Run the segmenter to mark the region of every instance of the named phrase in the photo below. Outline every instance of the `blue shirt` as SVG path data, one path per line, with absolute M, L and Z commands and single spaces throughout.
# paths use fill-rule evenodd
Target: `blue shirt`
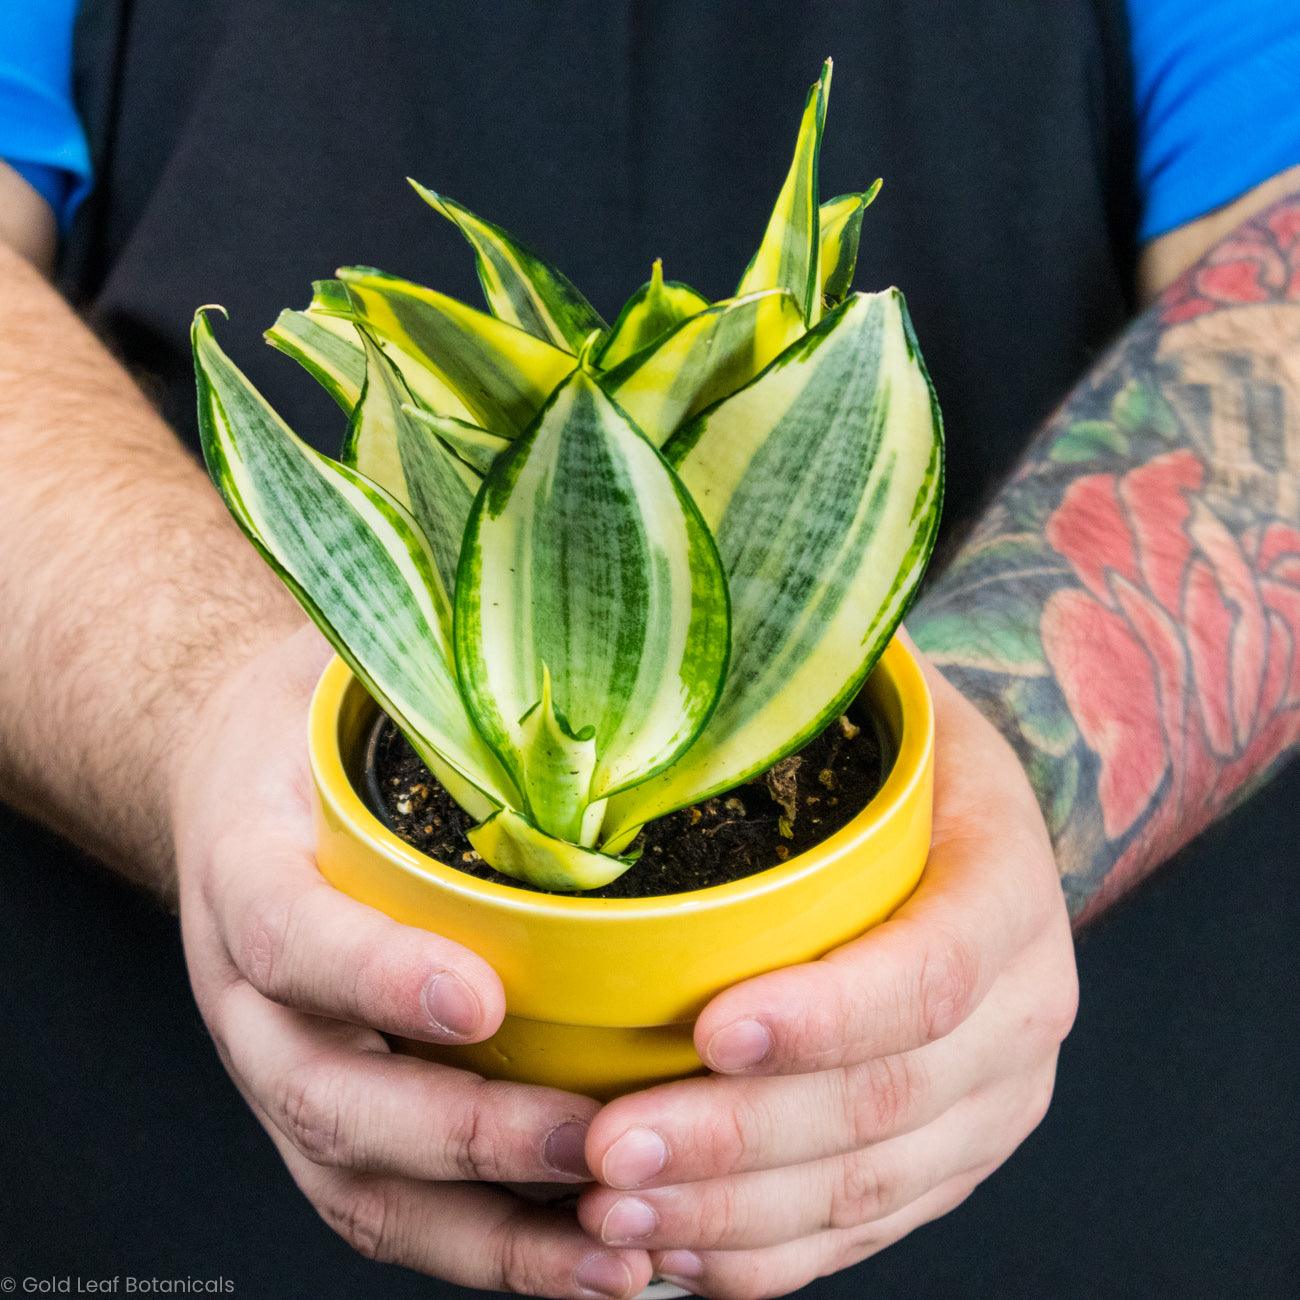
M 91 170 L 85 136 L 73 104 L 71 80 L 73 24 L 79 0 L 0 0 L 0 155 L 48 201 L 63 229 L 90 186 Z
M 1300 160 L 1300 6 L 1292 0 L 1128 0 L 1138 131 L 1138 181 L 1142 204 L 1140 237 L 1149 240 L 1219 207 Z M 90 164 L 84 135 L 73 105 L 71 86 L 72 25 L 79 0 L 0 0 L 0 158 L 4 158 L 48 200 L 63 229 L 91 184 Z
M 1142 205 L 1140 236 L 1147 241 L 1231 201 L 1277 173 L 1300 162 L 1300 5 L 1294 0 L 1128 0 L 1138 133 L 1138 179 Z

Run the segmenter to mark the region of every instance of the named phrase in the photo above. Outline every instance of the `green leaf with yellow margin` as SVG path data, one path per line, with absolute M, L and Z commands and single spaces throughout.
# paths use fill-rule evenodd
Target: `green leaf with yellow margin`
M 782 290 L 768 290 L 718 303 L 682 322 L 658 341 L 602 375 L 601 385 L 657 447 L 663 444 L 688 418 L 745 384 L 804 331 L 802 318 L 793 298 Z
M 485 861 L 503 873 L 542 889 L 562 891 L 592 890 L 609 883 L 627 871 L 635 859 L 608 855 L 561 840 L 542 832 L 525 815 L 510 809 L 502 809 L 468 832 L 468 839 Z
M 554 836 L 578 844 L 591 845 L 598 834 L 604 811 L 604 802 L 590 802 L 591 787 L 598 759 L 593 727 L 589 726 L 576 733 L 555 706 L 550 671 L 544 664 L 541 701 L 520 720 L 520 742 L 519 756 L 522 789 L 527 806 L 536 822 L 547 826 Z
M 439 583 L 433 558 L 414 521 L 395 499 L 357 472 L 316 452 L 296 437 L 216 343 L 204 309 L 197 312 L 192 331 L 202 445 L 209 472 L 237 522 L 349 666 L 426 761 L 448 765 L 480 793 L 468 811 L 483 817 L 496 805 L 519 801 L 511 780 L 477 732 L 459 690 L 439 607 Z
M 351 415 L 365 380 L 366 360 L 355 325 L 356 317 L 345 287 L 339 280 L 314 281 L 312 299 L 306 310 L 282 310 L 274 325 L 264 333 L 268 343 L 300 363 L 324 387 L 347 414 Z M 471 413 L 437 375 L 387 339 L 379 342 L 389 360 L 396 366 L 417 401 L 427 409 L 452 417 L 469 418 Z
M 840 196 L 822 203 L 819 210 L 820 263 L 821 289 L 824 300 L 835 305 L 849 292 L 857 260 L 864 212 L 878 195 L 883 181 L 877 179 L 865 192 Z
M 512 438 L 527 428 L 543 403 L 575 365 L 574 356 L 514 326 L 438 292 L 371 268 L 351 267 L 339 269 L 339 278 L 346 286 L 358 318 L 433 372 L 462 402 L 466 414 L 442 411 Z
M 699 505 L 722 556 L 732 603 L 732 656 L 721 698 L 706 727 L 682 758 L 660 776 L 611 799 L 603 835 L 606 849 L 622 848 L 643 822 L 735 786 L 801 747 L 848 705 L 897 627 L 925 569 L 937 529 L 942 491 L 942 435 L 938 409 L 912 333 L 901 293 L 890 291 L 853 295 L 744 388 L 699 416 L 667 445 L 664 452 Z
M 795 298 L 807 326 L 815 325 L 822 315 L 819 224 L 818 165 L 833 64 L 827 59 L 820 77 L 808 92 L 798 135 L 794 156 L 758 250 L 737 287 L 737 297 L 762 289 L 782 288 Z
M 709 300 L 697 291 L 680 282 L 663 280 L 662 259 L 654 259 L 651 279 L 629 298 L 595 357 L 596 364 L 603 369 L 612 369 L 655 342 L 683 321 L 709 308 Z
M 576 736 L 591 728 L 596 754 L 589 803 L 661 771 L 696 737 L 715 704 L 728 654 L 727 594 L 716 549 L 690 496 L 658 452 L 606 397 L 584 364 L 561 385 L 531 430 L 496 463 L 476 501 L 467 527 L 456 591 L 455 652 L 463 692 L 481 731 L 523 786 L 518 757 L 525 743 L 521 722 L 542 696 L 545 671 L 552 675 L 555 706 Z
M 491 313 L 497 318 L 569 352 L 576 353 L 593 330 L 605 330 L 605 322 L 567 277 L 514 239 L 504 229 L 477 216 L 458 203 L 410 180 L 413 189 L 434 209 L 454 223 L 474 249 L 479 279 Z
M 465 524 L 482 479 L 412 414 L 411 393 L 366 326 L 358 327 L 367 359 L 367 379 L 350 424 L 340 459 L 386 490 L 412 514 L 432 552 L 446 601 L 448 636 L 451 630 L 450 607 Z
M 263 334 L 267 342 L 302 365 L 350 416 L 357 402 L 365 379 L 365 359 L 355 328 L 346 315 L 337 315 L 326 306 L 332 286 L 343 287 L 336 281 L 316 281 L 311 302 L 306 310 L 285 309 L 281 311 L 275 323 Z M 350 306 L 344 293 L 343 302 L 350 313 Z
M 409 414 L 424 426 L 480 477 L 488 473 L 498 456 L 511 445 L 511 440 L 465 421 L 443 416 L 412 406 L 407 409 Z

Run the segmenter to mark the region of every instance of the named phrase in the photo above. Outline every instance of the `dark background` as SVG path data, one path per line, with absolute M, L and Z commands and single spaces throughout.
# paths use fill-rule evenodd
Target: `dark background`
M 1284 781 L 1266 790 L 1096 924 L 1079 942 L 1082 1012 L 1063 1050 L 1056 1100 L 1042 1128 L 963 1207 L 869 1262 L 808 1289 L 817 1297 L 1238 1297 L 1265 1300 L 1299 1295 L 1300 1128 L 1295 1111 L 1299 1032 L 1295 971 L 1299 917 L 1293 813 Z M 174 919 L 93 868 L 68 862 L 71 851 L 41 831 L 0 812 L 0 1027 L 0 1275 L 228 1276 L 238 1297 L 401 1298 L 465 1292 L 355 1256 L 318 1220 L 224 1074 L 189 996 Z

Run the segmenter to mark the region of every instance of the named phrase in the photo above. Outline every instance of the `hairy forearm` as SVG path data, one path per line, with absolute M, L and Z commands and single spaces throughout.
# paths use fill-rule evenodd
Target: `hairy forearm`
M 294 607 L 235 529 L 203 475 L 123 371 L 38 273 L 0 243 L 0 509 L 0 746 L 0 797 L 54 826 L 127 875 L 166 891 L 170 888 L 171 852 L 166 810 L 171 756 L 185 739 L 195 707 L 228 666 L 301 621 Z
M 1300 198 L 1297 191 L 1241 225 L 1168 289 L 1053 416 L 978 528 L 908 621 L 917 642 L 1012 740 L 1034 785 L 1053 835 L 1062 880 L 1076 919 L 1093 915 L 1234 804 L 1291 753 L 1300 739 Z

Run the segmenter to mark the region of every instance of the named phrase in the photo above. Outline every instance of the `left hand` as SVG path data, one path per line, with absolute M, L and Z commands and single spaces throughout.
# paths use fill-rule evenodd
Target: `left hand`
M 608 1243 L 649 1248 L 658 1272 L 701 1295 L 745 1298 L 784 1295 L 827 1273 L 852 1265 L 954 1208 L 1015 1150 L 1044 1117 L 1052 1092 L 1059 1046 L 1074 1020 L 1077 986 L 1071 932 L 1047 830 L 1019 761 L 996 729 L 937 672 L 928 670 L 936 711 L 936 795 L 933 848 L 918 891 L 890 920 L 814 962 L 762 975 L 721 993 L 700 1013 L 695 1032 L 696 1048 L 715 1073 L 619 1098 L 592 1121 L 585 1151 L 599 1183 L 582 1194 L 578 1216 L 588 1232 Z

